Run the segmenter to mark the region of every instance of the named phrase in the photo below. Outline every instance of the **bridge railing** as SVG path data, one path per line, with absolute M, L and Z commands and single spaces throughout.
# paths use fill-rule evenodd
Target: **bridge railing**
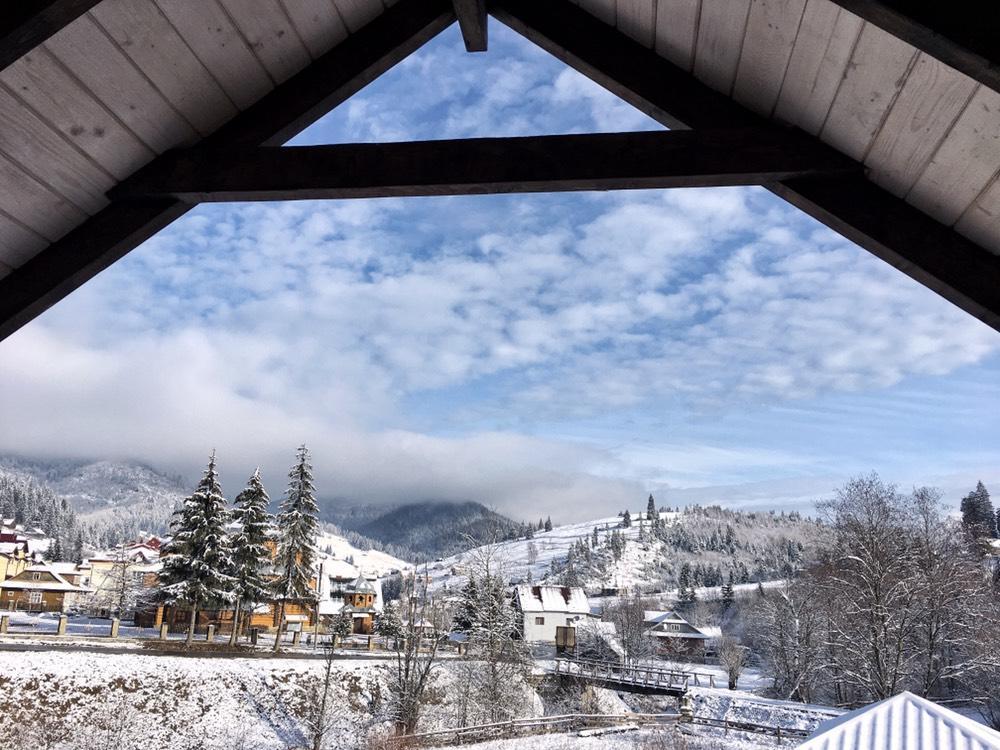
M 581 659 L 556 659 L 553 673 L 558 674 L 569 675 L 636 686 L 685 690 L 690 686 L 715 688 L 715 679 L 713 674 L 676 670 L 641 664 L 624 664 L 597 660 Z

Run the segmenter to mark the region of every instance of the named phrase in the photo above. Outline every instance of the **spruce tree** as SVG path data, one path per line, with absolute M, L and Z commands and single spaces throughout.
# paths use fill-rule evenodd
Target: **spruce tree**
M 965 527 L 969 533 L 976 537 L 997 538 L 997 520 L 989 493 L 983 483 L 979 481 L 975 490 L 969 493 L 961 502 L 962 520 Z
M 262 483 L 259 467 L 249 479 L 247 487 L 235 497 L 231 518 L 238 527 L 231 539 L 233 567 L 231 572 L 233 577 L 234 608 L 233 629 L 230 640 L 231 645 L 235 645 L 239 636 L 242 612 L 267 599 L 269 594 L 269 585 L 263 574 L 271 559 L 267 541 L 272 520 L 268 511 L 269 497 Z
M 626 509 L 623 514 L 622 517 L 621 525 L 623 528 L 627 528 L 631 527 L 631 517 L 630 513 L 628 509 Z
M 276 577 L 271 587 L 279 603 L 278 631 L 274 645 L 275 652 L 280 646 L 286 601 L 315 602 L 316 594 L 310 585 L 313 575 L 316 539 L 318 530 L 318 513 L 309 454 L 304 444 L 297 450 L 297 461 L 289 473 L 289 483 L 277 517 L 278 540 L 275 561 Z
M 164 551 L 165 558 L 159 577 L 160 584 L 159 597 L 165 602 L 190 608 L 190 620 L 186 643 L 192 643 L 198 610 L 204 607 L 226 604 L 233 600 L 232 588 L 233 579 L 229 572 L 232 568 L 231 552 L 225 530 L 228 517 L 216 469 L 215 451 L 213 451 L 203 477 L 194 492 L 175 513 L 171 526 L 173 537 Z
M 727 582 L 722 586 L 721 593 L 721 600 L 723 611 L 727 611 L 735 601 L 733 579 L 733 573 L 730 571 Z
M 548 532 L 553 530 L 553 525 L 550 517 L 547 517 L 544 524 L 544 531 Z

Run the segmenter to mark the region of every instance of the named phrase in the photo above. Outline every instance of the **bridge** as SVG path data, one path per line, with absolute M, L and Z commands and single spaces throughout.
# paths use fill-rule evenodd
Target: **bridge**
M 610 688 L 632 692 L 681 696 L 691 687 L 716 687 L 715 678 L 710 674 L 664 668 L 642 664 L 624 664 L 597 660 L 560 658 L 555 660 L 554 666 L 549 670 L 550 674 L 575 678 Z

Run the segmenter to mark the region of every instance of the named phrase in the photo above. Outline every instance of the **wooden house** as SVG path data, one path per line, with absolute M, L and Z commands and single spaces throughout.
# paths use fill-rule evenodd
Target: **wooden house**
M 655 653 L 660 656 L 675 658 L 703 659 L 710 636 L 698 629 L 674 611 L 644 611 L 644 622 L 648 635 L 653 641 Z
M 30 563 L 28 539 L 16 533 L 7 531 L 0 534 L 0 581 L 14 577 L 25 569 Z
M 93 591 L 79 582 L 83 574 L 65 576 L 52 566 L 43 564 L 34 564 L 27 567 L 15 576 L 0 582 L 0 608 L 11 611 L 50 612 L 66 612 L 76 607 L 83 596 Z
M 575 629 L 580 623 L 590 619 L 592 615 L 589 602 L 582 588 L 545 585 L 534 585 L 526 584 L 517 586 L 515 590 L 515 603 L 522 616 L 522 630 L 524 638 L 528 642 L 558 645 L 557 640 L 566 646 L 571 641 L 575 643 L 575 633 L 568 633 L 567 628 Z

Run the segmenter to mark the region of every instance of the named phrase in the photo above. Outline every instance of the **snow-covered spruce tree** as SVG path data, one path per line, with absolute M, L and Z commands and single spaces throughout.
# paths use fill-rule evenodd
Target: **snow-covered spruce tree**
M 983 483 L 979 481 L 975 489 L 962 499 L 961 506 L 963 525 L 973 537 L 997 538 L 997 524 L 993 506 L 989 493 Z
M 499 528 L 494 528 L 484 535 L 487 541 L 475 549 L 470 564 L 470 577 L 475 577 L 476 585 L 463 590 L 462 610 L 471 620 L 467 649 L 461 671 L 469 689 L 462 697 L 467 707 L 462 718 L 479 723 L 505 721 L 516 717 L 524 702 L 524 681 L 530 670 L 530 655 L 519 633 L 517 612 L 507 594 L 508 578 Z
M 275 639 L 274 651 L 280 648 L 286 602 L 293 601 L 307 604 L 316 601 L 316 592 L 310 585 L 313 575 L 316 541 L 318 529 L 318 514 L 309 453 L 303 444 L 298 450 L 296 463 L 289 473 L 289 483 L 276 519 L 278 536 L 277 549 L 275 560 L 276 576 L 272 584 L 272 590 L 279 603 L 278 631 Z
M 269 498 L 261 479 L 259 467 L 249 479 L 247 486 L 235 499 L 231 516 L 238 528 L 231 538 L 234 605 L 233 627 L 230 639 L 230 646 L 237 643 L 242 624 L 242 612 L 252 610 L 254 605 L 267 600 L 269 586 L 264 574 L 271 557 L 267 542 L 272 519 L 268 511 Z
M 402 620 L 398 604 L 394 601 L 389 601 L 384 604 L 383 610 L 375 615 L 373 626 L 374 632 L 388 641 L 397 639 L 401 637 L 403 628 Z
M 553 525 L 550 517 L 547 517 L 544 523 L 544 531 L 548 532 L 553 530 Z
M 632 524 L 631 515 L 628 509 L 626 509 L 622 516 L 621 526 L 624 528 L 629 528 Z
M 232 601 L 232 576 L 228 573 L 232 568 L 231 552 L 225 530 L 228 516 L 216 469 L 216 457 L 213 449 L 206 471 L 194 492 L 175 513 L 171 528 L 173 536 L 164 553 L 165 557 L 159 577 L 159 598 L 164 602 L 190 609 L 190 621 L 186 642 L 189 646 L 193 639 L 198 610 L 204 607 L 228 604 Z

